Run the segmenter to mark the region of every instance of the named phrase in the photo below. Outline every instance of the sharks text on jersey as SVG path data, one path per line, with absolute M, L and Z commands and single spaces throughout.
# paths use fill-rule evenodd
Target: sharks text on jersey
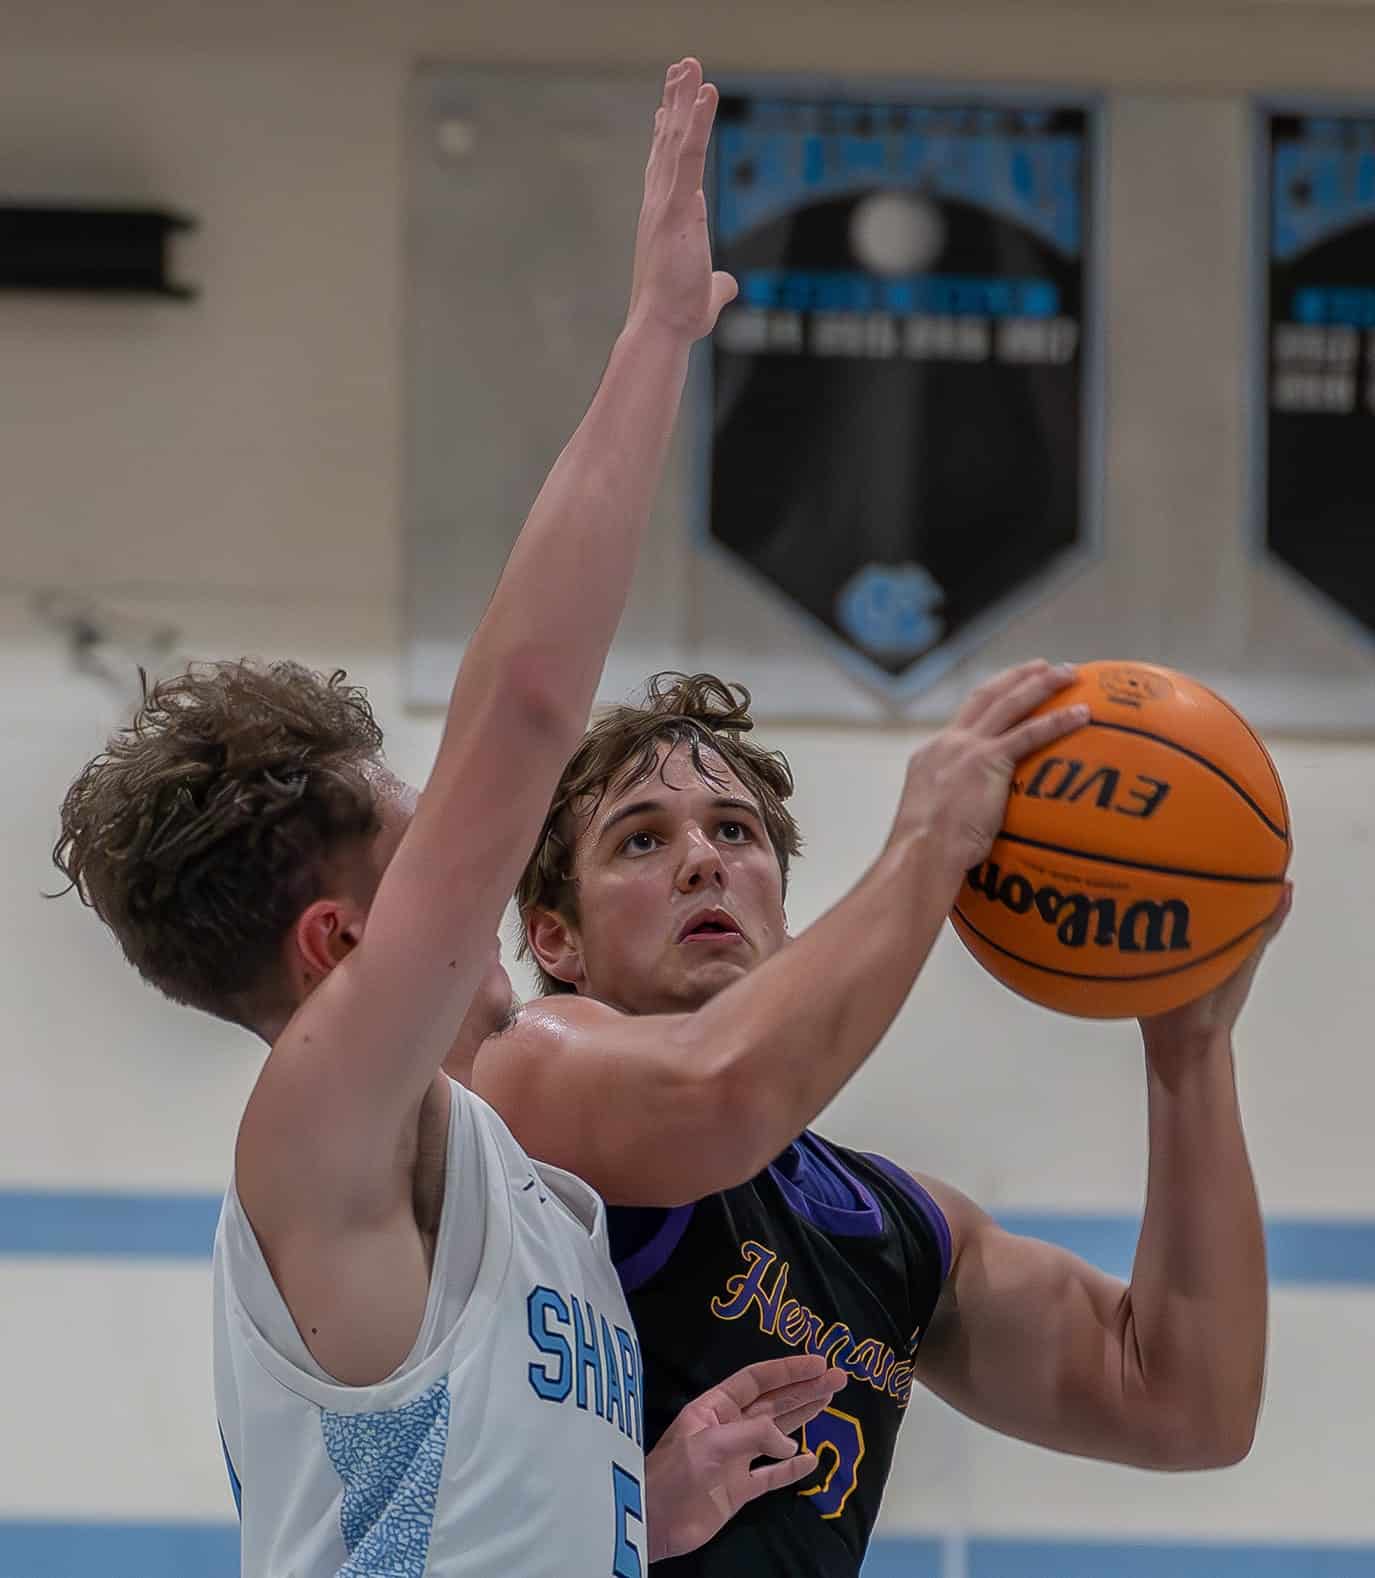
M 573 1404 L 581 1410 L 594 1412 L 642 1447 L 644 1439 L 643 1364 L 637 1338 L 619 1326 L 613 1326 L 586 1301 L 539 1284 L 527 1296 L 529 1338 L 542 1357 L 528 1364 L 529 1386 L 545 1401 Z

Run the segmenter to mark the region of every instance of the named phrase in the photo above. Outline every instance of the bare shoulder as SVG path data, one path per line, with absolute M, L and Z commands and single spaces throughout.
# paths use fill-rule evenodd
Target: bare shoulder
M 605 1004 L 568 994 L 526 1004 L 509 1027 L 483 1041 L 471 1065 L 470 1088 L 496 1110 L 529 1155 L 577 1174 L 613 1204 L 680 1205 L 718 1187 L 719 1170 L 705 1166 L 726 1127 L 719 1090 L 701 1076 L 673 1038 L 673 1016 L 631 1016 Z M 750 1175 L 741 1167 L 730 1167 L 730 1182 Z
M 911 1175 L 932 1198 L 944 1216 L 951 1234 L 951 1261 L 952 1269 L 959 1265 L 962 1250 L 969 1246 L 984 1227 L 993 1225 L 992 1218 L 965 1193 L 945 1181 L 912 1169 Z
M 521 1005 L 509 1024 L 483 1042 L 474 1064 L 475 1074 L 498 1063 L 510 1064 L 536 1054 L 543 1056 L 572 1050 L 588 1038 L 602 1037 L 626 1021 L 627 1016 L 603 1003 L 571 993 L 537 999 Z
M 521 1006 L 516 1018 L 516 1029 L 528 1024 L 534 1031 L 552 1034 L 622 1022 L 627 1016 L 619 1010 L 599 1001 L 580 995 L 569 993 L 536 999 Z

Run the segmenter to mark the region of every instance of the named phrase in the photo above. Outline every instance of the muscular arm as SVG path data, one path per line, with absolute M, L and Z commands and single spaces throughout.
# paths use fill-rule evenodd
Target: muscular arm
M 546 999 L 524 1009 L 514 1028 L 484 1044 L 473 1069 L 473 1088 L 496 1107 L 528 1152 L 585 1177 L 611 1204 L 681 1204 L 751 1177 L 797 1135 L 854 1072 L 886 1031 L 930 951 L 958 888 L 959 877 L 929 839 L 916 835 L 894 840 L 852 893 L 771 959 L 693 1013 L 631 1017 L 581 996 Z
M 920 1352 L 916 1377 L 954 1407 L 991 1428 L 1056 1450 L 1155 1469 L 1193 1469 L 1233 1464 L 1248 1452 L 1262 1398 L 1268 1292 L 1261 1220 L 1239 1116 L 1229 1037 L 1222 1033 L 1179 1056 L 1164 1048 L 1147 1060 L 1150 1150 L 1146 1207 L 1130 1281 L 1126 1286 L 1061 1249 L 1007 1234 L 966 1198 L 937 1181 L 924 1181 L 950 1219 L 956 1254 L 952 1273 Z

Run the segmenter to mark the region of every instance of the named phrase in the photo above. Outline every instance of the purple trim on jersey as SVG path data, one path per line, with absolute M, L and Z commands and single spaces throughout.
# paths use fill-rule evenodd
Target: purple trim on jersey
M 876 1199 L 860 1178 L 850 1172 L 819 1136 L 804 1132 L 786 1154 L 796 1162 L 796 1179 L 787 1177 L 777 1162 L 770 1165 L 769 1172 L 794 1212 L 824 1231 L 845 1236 L 880 1236 L 884 1230 L 882 1211 Z M 816 1196 L 833 1193 L 836 1174 L 863 1204 L 858 1208 L 841 1207 Z M 806 1191 L 811 1181 L 814 1194 Z
M 625 1294 L 636 1291 L 665 1265 L 680 1242 L 689 1224 L 694 1208 L 691 1203 L 668 1211 L 662 1224 L 647 1243 L 615 1266 Z
M 868 1159 L 883 1170 L 922 1212 L 938 1241 L 941 1257 L 941 1278 L 942 1284 L 949 1275 L 952 1257 L 952 1243 L 949 1225 L 941 1208 L 925 1188 L 905 1170 L 885 1157 L 872 1153 L 865 1153 Z

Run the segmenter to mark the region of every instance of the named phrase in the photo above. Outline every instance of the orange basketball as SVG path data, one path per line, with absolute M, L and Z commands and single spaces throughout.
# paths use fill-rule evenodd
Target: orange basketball
M 1267 750 L 1239 714 L 1213 692 L 1182 674 L 1141 662 L 1099 662 L 1080 665 L 1079 677 L 1040 710 L 1084 702 L 1092 710 L 1089 724 L 1018 764 L 1005 821 L 987 859 L 968 874 L 950 918 L 972 954 L 1007 987 L 1048 1008 L 1091 1018 L 1139 1017 L 1167 1011 L 1205 993 L 1230 975 L 1260 941 L 1266 923 L 1280 902 L 1291 849 L 1289 814 L 1282 786 Z

